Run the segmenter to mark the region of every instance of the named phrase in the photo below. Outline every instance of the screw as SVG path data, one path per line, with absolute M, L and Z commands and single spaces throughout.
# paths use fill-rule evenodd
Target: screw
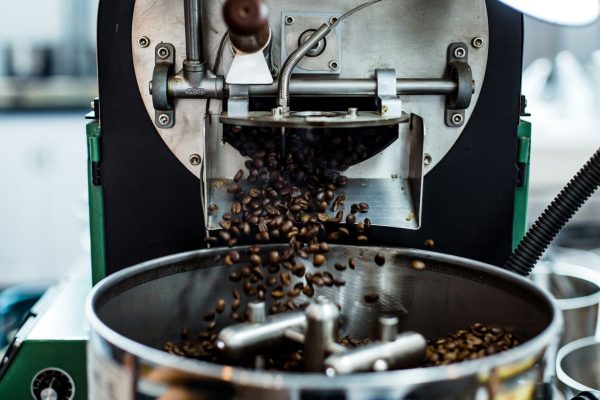
M 451 116 L 451 122 L 455 125 L 460 125 L 463 121 L 463 115 L 459 113 L 456 113 Z
M 454 56 L 455 57 L 461 59 L 459 58 L 464 58 L 466 54 L 466 50 L 462 47 L 456 47 L 453 52 Z
M 291 25 L 295 22 L 295 18 L 292 16 L 286 16 L 285 19 L 285 24 L 287 25 Z
M 137 42 L 139 47 L 144 48 L 148 47 L 150 45 L 150 41 L 148 37 L 144 36 L 141 36 L 138 40 Z
M 476 37 L 472 39 L 472 46 L 475 48 L 482 48 L 484 43 L 483 38 L 480 37 Z
M 432 161 L 432 158 L 430 154 L 426 153 L 424 155 L 424 165 L 430 165 Z
M 331 60 L 329 63 L 329 68 L 332 70 L 337 70 L 339 66 L 339 64 L 337 60 Z
M 279 71 L 279 67 L 277 65 L 273 65 L 271 69 L 271 72 L 274 77 L 276 77 L 278 75 Z
M 338 17 L 334 16 L 332 16 L 331 18 L 330 16 L 329 22 L 332 26 L 334 24 L 338 21 Z
M 158 118 L 159 123 L 163 126 L 165 126 L 169 124 L 171 120 L 170 116 L 167 114 L 161 114 Z
M 169 49 L 165 47 L 160 47 L 157 51 L 158 57 L 162 59 L 167 59 L 165 58 L 169 57 L 170 53 Z
M 201 158 L 198 154 L 192 154 L 189 159 L 190 163 L 195 166 L 199 165 L 200 164 L 202 159 Z

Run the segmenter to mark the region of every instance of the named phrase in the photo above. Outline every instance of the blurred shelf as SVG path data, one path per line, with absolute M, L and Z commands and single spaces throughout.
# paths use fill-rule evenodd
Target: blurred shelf
M 0 78 L 0 110 L 33 109 L 58 109 L 89 108 L 91 100 L 98 96 L 98 87 L 96 77 L 75 77 L 61 76 L 59 77 L 29 79 L 25 78 Z

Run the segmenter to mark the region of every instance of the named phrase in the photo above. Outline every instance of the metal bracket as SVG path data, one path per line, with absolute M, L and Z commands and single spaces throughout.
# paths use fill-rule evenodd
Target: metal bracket
M 247 117 L 249 109 L 249 90 L 248 85 L 229 85 L 229 95 L 227 105 L 228 111 L 228 115 L 235 117 Z
M 378 69 L 375 71 L 376 83 L 376 92 L 378 103 L 379 111 L 382 116 L 398 116 L 402 115 L 402 102 L 397 94 L 396 83 L 396 73 L 394 69 Z
M 474 89 L 474 83 L 471 68 L 468 63 L 469 48 L 467 44 L 460 42 L 450 43 L 447 54 L 447 73 L 452 81 L 456 82 L 457 86 L 457 90 L 453 96 L 449 96 L 446 103 L 445 120 L 447 126 L 457 128 L 463 126 L 465 121 L 465 111 L 470 105 Z
M 175 49 L 173 45 L 169 43 L 159 43 L 155 49 L 155 64 L 151 86 L 153 104 L 155 111 L 155 125 L 160 128 L 166 129 L 174 127 L 175 122 L 175 116 L 173 106 L 168 94 L 168 89 L 169 77 L 173 75 L 175 60 Z

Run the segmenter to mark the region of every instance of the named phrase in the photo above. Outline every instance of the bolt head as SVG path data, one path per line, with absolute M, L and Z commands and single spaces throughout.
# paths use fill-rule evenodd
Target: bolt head
M 424 153 L 424 165 L 430 165 L 432 161 L 432 158 L 430 154 L 426 153 L 425 155 Z
M 472 46 L 475 48 L 482 48 L 484 43 L 483 38 L 480 37 L 476 37 L 472 39 Z
M 455 125 L 459 125 L 463 122 L 463 118 L 464 119 L 462 114 L 456 113 L 451 116 L 451 122 Z
M 466 55 L 466 51 L 464 48 L 460 47 L 457 47 L 454 49 L 453 56 L 460 59 L 465 57 Z
M 329 63 L 329 68 L 332 70 L 337 70 L 339 67 L 339 62 L 336 60 L 331 60 Z
M 296 19 L 292 16 L 286 16 L 285 19 L 285 23 L 286 25 L 290 25 L 294 24 L 295 20 Z
M 170 54 L 170 52 L 168 48 L 164 47 L 160 47 L 157 51 L 157 54 L 159 58 L 164 59 L 168 58 Z
M 138 46 L 142 48 L 147 48 L 150 44 L 150 40 L 149 38 L 145 36 L 140 36 L 142 37 L 138 38 Z
M 171 119 L 169 115 L 165 114 L 161 114 L 158 118 L 159 123 L 164 126 L 169 124 Z
M 201 157 L 197 154 L 192 154 L 189 159 L 191 165 L 197 166 L 198 165 L 201 163 Z

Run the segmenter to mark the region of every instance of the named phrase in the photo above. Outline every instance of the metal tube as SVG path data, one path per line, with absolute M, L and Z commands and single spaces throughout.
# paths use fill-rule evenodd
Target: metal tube
M 304 312 L 289 312 L 291 313 L 280 314 L 267 318 L 265 322 L 256 324 L 252 323 L 243 323 L 231 326 L 222 330 L 218 336 L 217 347 L 226 354 L 226 356 L 232 359 L 238 359 L 247 354 L 251 354 L 259 350 L 269 346 L 276 345 L 283 340 L 285 340 L 285 332 L 287 329 L 304 326 L 306 322 L 306 317 Z
M 391 342 L 395 340 L 398 334 L 398 327 L 399 321 L 397 317 L 381 317 L 378 319 L 379 329 L 379 339 L 383 342 Z
M 310 79 L 296 78 L 289 81 L 289 86 L 288 95 L 303 96 L 375 96 L 376 92 L 376 79 L 341 79 L 337 80 L 329 79 Z M 445 95 L 454 93 L 457 88 L 457 84 L 449 79 L 397 79 L 396 83 L 397 95 Z M 269 85 L 253 85 L 249 86 L 249 94 L 252 96 L 269 96 L 277 94 L 278 88 L 277 84 Z
M 306 311 L 307 321 L 307 325 L 304 345 L 305 367 L 308 372 L 319 372 L 323 371 L 326 352 L 337 336 L 339 311 L 336 305 L 335 305 L 323 297 L 319 297 L 316 302 L 310 305 Z
M 331 376 L 362 371 L 369 371 L 375 369 L 390 369 L 412 367 L 419 365 L 422 361 L 425 354 L 426 344 L 426 340 L 422 335 L 412 332 L 407 332 L 400 335 L 393 342 L 378 342 L 356 348 L 356 349 L 343 353 L 331 355 L 325 361 L 326 371 L 327 375 Z M 377 362 L 380 366 L 375 365 Z
M 331 28 L 329 24 L 323 24 L 319 29 L 290 55 L 285 62 L 280 72 L 279 79 L 278 101 L 277 104 L 285 109 L 287 109 L 289 105 L 289 89 L 292 72 L 295 67 L 311 48 L 330 32 Z
M 202 21 L 201 10 L 201 0 L 184 0 L 184 13 L 185 27 L 186 49 L 186 61 L 196 62 L 203 63 Z

